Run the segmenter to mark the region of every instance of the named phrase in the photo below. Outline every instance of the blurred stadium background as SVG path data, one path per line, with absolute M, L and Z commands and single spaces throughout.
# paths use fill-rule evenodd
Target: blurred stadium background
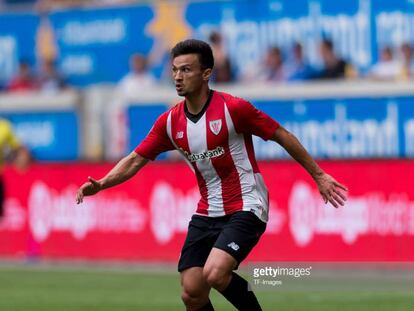
M 180 40 L 194 36 L 212 43 L 217 62 L 213 87 L 246 98 L 294 132 L 323 168 L 349 187 L 349 199 L 345 208 L 337 210 L 325 207 L 310 177 L 279 148 L 271 143 L 255 140 L 255 150 L 270 191 L 271 209 L 267 232 L 245 263 L 280 262 L 326 263 L 328 273 L 321 274 L 312 286 L 258 292 L 266 310 L 410 310 L 414 304 L 414 182 L 414 0 L 350 0 L 346 1 L 312 0 L 134 1 L 111 0 L 68 1 L 0 0 L 0 117 L 10 121 L 16 134 L 31 152 L 35 162 L 24 172 L 7 165 L 2 172 L 6 186 L 5 216 L 0 220 L 0 310 L 181 310 L 179 278 L 175 268 L 189 219 L 198 199 L 198 190 L 192 173 L 175 153 L 160 156 L 160 161 L 150 164 L 133 180 L 86 200 L 82 206 L 75 206 L 75 190 L 88 176 L 101 177 L 121 157 L 129 152 L 146 134 L 158 115 L 178 100 L 169 77 L 169 49 Z M 217 310 L 233 310 L 219 295 L 213 294 Z M 342 287 L 351 271 L 355 272 L 349 288 Z M 331 285 L 331 290 L 318 290 L 318 283 Z M 335 263 L 345 264 L 350 270 L 336 269 Z M 385 289 L 377 284 L 389 284 Z

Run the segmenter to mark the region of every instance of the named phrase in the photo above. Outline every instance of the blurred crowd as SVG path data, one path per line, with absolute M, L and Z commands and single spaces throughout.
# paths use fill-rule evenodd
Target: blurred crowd
M 109 5 L 119 5 L 126 4 L 143 2 L 143 0 L 0 0 L 0 9 L 15 9 L 21 7 L 28 7 L 40 10 L 41 11 L 48 10 L 54 10 L 63 8 L 78 7 L 93 7 Z
M 287 83 L 293 81 L 302 81 L 326 79 L 344 79 L 363 78 L 394 81 L 414 78 L 414 57 L 413 46 L 408 43 L 404 43 L 397 49 L 386 46 L 381 48 L 379 52 L 378 62 L 371 67 L 368 71 L 360 72 L 338 54 L 332 41 L 328 39 L 322 39 L 318 46 L 318 51 L 322 65 L 317 67 L 311 66 L 306 57 L 307 53 L 301 43 L 294 43 L 290 49 L 284 50 L 277 46 L 273 46 L 268 49 L 259 65 L 244 71 L 240 75 L 235 69 L 225 47 L 226 45 L 221 34 L 213 31 L 208 38 L 213 50 L 215 61 L 215 66 L 211 80 L 215 83 Z M 33 70 L 31 64 L 26 61 L 22 60 L 15 76 L 3 86 L 3 90 L 11 92 L 30 91 L 37 90 L 43 92 L 57 92 L 68 87 L 64 78 L 56 67 L 54 61 L 43 61 L 37 70 Z M 119 83 L 119 90 L 131 94 L 137 90 L 142 90 L 157 84 L 161 80 L 166 80 L 169 75 L 165 74 L 161 78 L 157 78 L 152 74 L 150 62 L 144 54 L 132 54 L 129 61 L 129 70 Z M 170 72 L 168 67 L 165 71 Z
M 8 92 L 19 92 L 38 91 L 44 93 L 57 93 L 67 88 L 68 87 L 64 79 L 58 71 L 53 61 L 43 61 L 38 70 L 33 70 L 31 64 L 25 60 L 21 60 L 19 64 L 17 72 L 15 76 L 3 86 L 1 88 Z
M 300 81 L 324 79 L 359 78 L 366 78 L 380 80 L 404 80 L 414 78 L 414 57 L 413 46 L 408 43 L 402 44 L 399 48 L 395 49 L 388 46 L 382 47 L 379 52 L 378 62 L 373 65 L 368 71 L 360 72 L 349 62 L 338 54 L 333 43 L 330 39 L 322 39 L 318 46 L 318 51 L 321 62 L 321 66 L 312 66 L 308 61 L 306 57 L 307 54 L 300 42 L 295 42 L 289 50 L 283 50 L 277 46 L 273 46 L 268 49 L 259 66 L 247 70 L 247 74 L 236 76 L 233 67 L 219 33 L 212 33 L 210 37 L 210 42 L 212 46 L 216 61 L 215 70 L 213 77 L 214 82 L 222 83 L 233 82 L 281 82 Z
M 212 32 L 209 37 L 209 42 L 212 48 L 215 59 L 215 66 L 211 80 L 215 83 L 287 83 L 295 81 L 323 80 L 334 79 L 355 79 L 360 78 L 367 79 L 396 81 L 414 79 L 414 54 L 413 45 L 406 43 L 402 44 L 397 50 L 387 46 L 380 49 L 378 60 L 368 71 L 360 72 L 349 62 L 341 57 L 336 51 L 333 42 L 328 39 L 323 39 L 318 46 L 318 51 L 322 65 L 317 67 L 311 66 L 306 57 L 306 53 L 301 43 L 297 42 L 288 50 L 283 50 L 276 46 L 270 47 L 266 52 L 259 66 L 247 69 L 247 73 L 238 75 L 227 52 L 221 34 L 217 32 Z M 130 60 L 130 72 L 118 83 L 122 90 L 128 92 L 137 89 L 145 89 L 158 82 L 151 72 L 147 58 L 140 54 L 133 54 Z

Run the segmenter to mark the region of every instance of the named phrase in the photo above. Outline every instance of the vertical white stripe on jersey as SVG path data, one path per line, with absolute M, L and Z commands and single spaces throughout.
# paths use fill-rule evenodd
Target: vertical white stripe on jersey
M 172 115 L 171 111 L 170 111 L 167 118 L 167 122 L 166 126 L 167 134 L 169 137 L 172 143 L 175 147 L 177 149 L 178 149 L 176 144 L 175 143 L 173 139 L 172 132 L 171 117 L 171 113 Z
M 225 215 L 223 204 L 222 193 L 221 180 L 212 164 L 210 159 L 205 159 L 194 162 L 201 175 L 206 183 L 207 190 L 208 210 L 208 214 L 214 217 L 223 216 Z M 208 151 L 206 129 L 206 113 L 195 123 L 187 119 L 187 133 L 189 148 L 191 153 L 199 153 Z
M 262 179 L 256 179 L 248 155 L 244 139 L 243 134 L 237 134 L 234 127 L 230 114 L 226 105 L 224 105 L 225 109 L 225 116 L 229 134 L 229 149 L 239 175 L 243 204 L 243 209 L 248 211 L 252 210 L 262 219 L 260 215 L 268 209 L 267 199 L 264 201 L 262 197 L 262 192 L 268 189 L 260 189 L 264 184 Z
M 265 184 L 263 177 L 260 173 L 255 173 L 254 176 L 256 181 L 257 189 L 259 195 L 261 200 L 262 200 L 264 208 L 259 214 L 256 213 L 262 221 L 266 222 L 268 221 L 269 207 L 269 199 L 268 190 Z

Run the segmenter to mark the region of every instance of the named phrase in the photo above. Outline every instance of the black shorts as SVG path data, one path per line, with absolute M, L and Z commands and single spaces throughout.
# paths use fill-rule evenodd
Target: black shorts
M 178 267 L 179 272 L 192 267 L 203 267 L 213 247 L 223 250 L 237 260 L 237 267 L 247 256 L 259 240 L 266 228 L 266 223 L 262 222 L 253 212 L 241 211 L 233 214 L 220 217 L 210 217 L 197 215 L 193 215 L 189 224 L 187 236 L 182 249 Z

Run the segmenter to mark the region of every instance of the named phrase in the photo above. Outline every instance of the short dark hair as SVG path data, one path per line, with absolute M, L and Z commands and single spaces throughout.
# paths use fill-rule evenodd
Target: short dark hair
M 173 59 L 181 55 L 192 54 L 197 54 L 199 58 L 199 61 L 201 65 L 202 69 L 213 69 L 214 65 L 214 59 L 212 50 L 209 44 L 203 41 L 194 39 L 188 39 L 178 43 L 173 47 L 171 51 L 171 55 L 172 59 Z
M 333 50 L 334 46 L 334 44 L 332 40 L 328 38 L 325 38 L 322 40 L 322 44 L 328 48 L 329 50 Z

